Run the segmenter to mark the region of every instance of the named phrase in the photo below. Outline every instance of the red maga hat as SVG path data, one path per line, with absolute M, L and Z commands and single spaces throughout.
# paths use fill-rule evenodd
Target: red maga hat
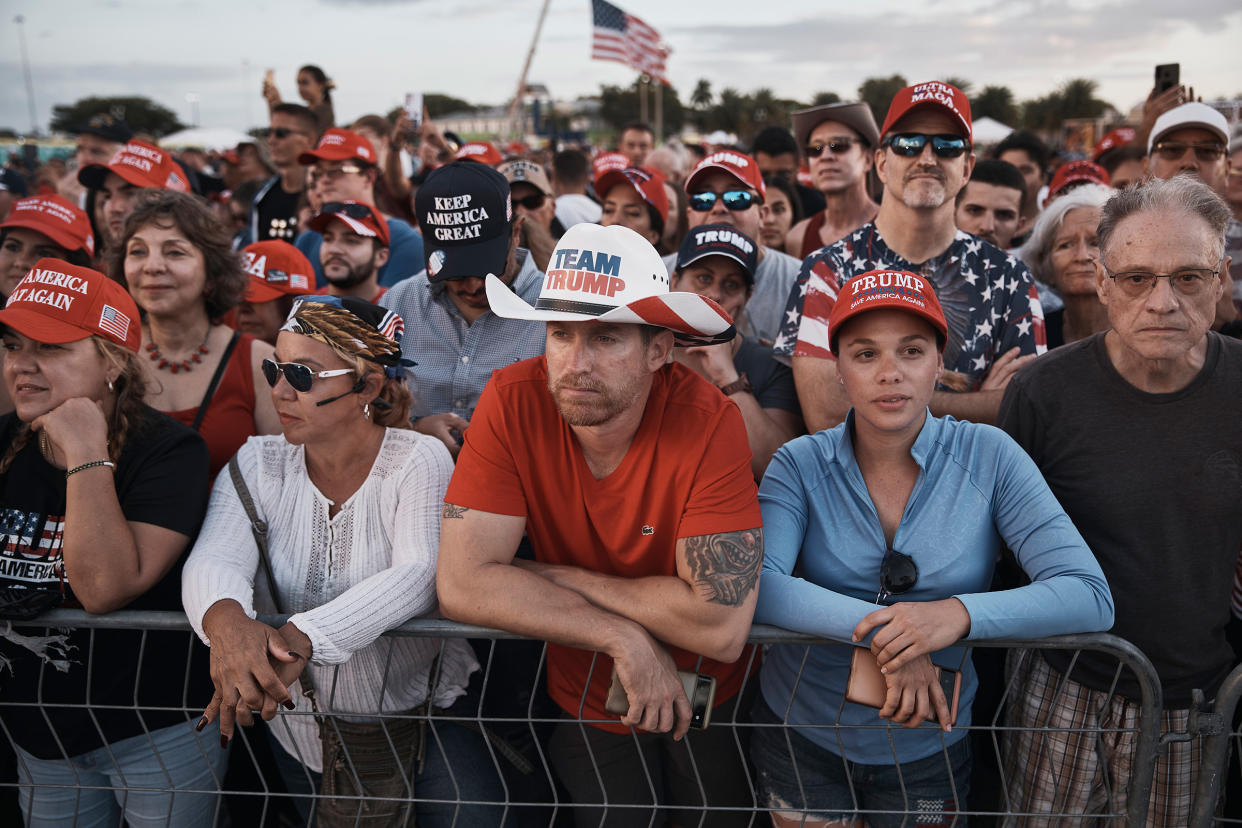
M 470 142 L 463 145 L 455 155 L 455 160 L 466 160 L 478 162 L 493 167 L 501 163 L 504 159 L 499 150 L 490 142 Z
M 308 295 L 316 293 L 314 271 L 308 259 L 296 247 L 283 240 L 268 240 L 250 244 L 243 249 L 243 267 L 250 278 L 244 300 L 253 303 L 261 303 L 289 295 Z
M 189 193 L 190 187 L 185 173 L 167 152 L 153 145 L 137 140 L 131 140 L 106 164 L 91 164 L 84 167 L 78 172 L 78 180 L 83 186 L 93 189 L 101 189 L 108 172 L 115 173 L 131 185 L 141 188 L 157 188 Z
M 888 134 L 899 120 L 914 109 L 924 107 L 935 108 L 949 115 L 961 128 L 963 136 L 972 141 L 972 122 L 970 104 L 966 95 L 955 86 L 938 81 L 931 81 L 904 88 L 895 95 L 891 103 L 881 130 L 881 136 Z
M 1129 144 L 1135 138 L 1136 130 L 1131 127 L 1118 127 L 1105 134 L 1093 149 L 1092 160 L 1098 161 L 1102 155 L 1110 150 Z
M 753 157 L 741 152 L 729 150 L 723 150 L 708 155 L 697 165 L 685 181 L 685 192 L 690 193 L 696 181 L 713 170 L 722 170 L 735 178 L 746 187 L 757 191 L 762 202 L 766 199 L 766 190 L 758 164 Z
M 0 229 L 15 228 L 25 228 L 40 233 L 67 250 L 83 250 L 90 256 L 94 256 L 95 246 L 89 218 L 86 213 L 75 205 L 58 195 L 46 194 L 21 199 L 13 203 L 9 215 L 0 225 Z
M 876 270 L 861 274 L 851 279 L 843 286 L 829 315 L 828 326 L 831 352 L 837 354 L 837 337 L 842 325 L 855 316 L 869 311 L 890 308 L 908 312 L 928 321 L 939 334 L 939 347 L 942 351 L 948 336 L 948 326 L 934 288 L 926 278 L 910 272 L 900 271 Z
M 0 314 L 0 323 L 36 341 L 55 344 L 77 341 L 92 335 L 98 335 L 138 353 L 141 337 L 138 307 L 125 288 L 96 270 L 72 265 L 59 259 L 46 258 L 39 260 L 14 290 Z
M 318 160 L 335 161 L 357 160 L 373 165 L 378 164 L 376 153 L 371 142 L 359 133 L 347 129 L 331 128 L 324 133 L 315 149 L 300 154 L 298 160 L 301 165 L 312 165 Z
M 595 192 L 601 200 L 605 199 L 609 191 L 619 184 L 627 184 L 635 190 L 645 202 L 655 208 L 663 222 L 667 223 L 670 209 L 664 176 L 657 171 L 646 167 L 626 167 L 628 168 L 607 170 L 597 177 L 594 183 Z
M 1110 182 L 1110 176 L 1104 168 L 1094 162 L 1085 160 L 1078 160 L 1066 163 L 1057 168 L 1049 185 L 1049 196 L 1055 196 L 1074 184 L 1090 182 L 1108 186 Z
M 326 202 L 318 213 L 308 223 L 309 228 L 321 232 L 334 219 L 338 219 L 347 225 L 351 231 L 359 235 L 378 238 L 386 248 L 389 244 L 389 232 L 386 220 L 377 214 L 374 207 L 366 203 L 350 200 Z

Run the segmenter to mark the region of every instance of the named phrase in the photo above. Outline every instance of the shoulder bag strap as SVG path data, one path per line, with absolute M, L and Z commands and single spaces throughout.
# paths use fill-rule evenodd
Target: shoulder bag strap
M 228 463 L 229 474 L 251 525 L 251 530 L 259 551 L 260 562 L 277 614 L 283 614 L 275 580 L 268 552 L 267 524 L 258 515 L 251 494 L 242 474 L 235 454 Z M 305 668 L 299 678 L 303 688 L 303 695 L 307 697 L 311 704 L 313 712 L 318 713 L 318 706 L 309 669 Z
M 240 337 L 240 332 L 234 331 L 213 375 L 195 416 L 192 426 L 193 430 L 198 431 L 205 416 L 211 400 L 220 382 L 230 360 L 231 355 Z

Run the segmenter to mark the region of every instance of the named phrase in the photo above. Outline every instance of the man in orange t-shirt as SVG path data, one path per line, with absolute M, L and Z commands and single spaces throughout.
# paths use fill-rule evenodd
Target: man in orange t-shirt
M 593 728 L 566 721 L 553 734 L 549 756 L 576 805 L 603 803 L 669 807 L 673 823 L 697 823 L 704 807 L 752 807 L 745 767 L 731 729 L 716 727 L 685 737 L 692 713 L 676 669 L 716 676 L 716 720 L 732 717 L 749 663 L 742 655 L 753 614 L 762 555 L 762 529 L 741 413 L 715 388 L 680 364 L 667 364 L 673 345 L 710 344 L 732 338 L 732 321 L 713 301 L 693 293 L 669 293 L 667 272 L 652 245 L 625 227 L 582 224 L 570 229 L 557 244 L 538 301 L 532 308 L 493 277 L 487 277 L 488 302 L 499 316 L 547 322 L 546 354 L 497 371 L 482 394 L 445 499 L 438 574 L 440 605 L 448 617 L 548 640 L 548 692 L 570 718 L 589 721 Z M 619 722 L 603 708 L 614 667 L 630 708 Z M 650 824 L 651 810 L 629 807 L 608 812 L 606 825 Z M 750 812 L 713 811 L 712 825 L 748 824 Z M 601 824 L 601 808 L 575 808 L 578 824 Z M 537 561 L 514 558 L 524 531 L 530 537 Z

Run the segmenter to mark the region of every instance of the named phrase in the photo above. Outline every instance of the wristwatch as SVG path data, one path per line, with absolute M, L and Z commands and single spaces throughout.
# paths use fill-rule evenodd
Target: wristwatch
M 736 380 L 727 384 L 718 386 L 722 394 L 729 396 L 735 393 L 742 392 L 753 393 L 753 388 L 745 372 L 742 372 Z

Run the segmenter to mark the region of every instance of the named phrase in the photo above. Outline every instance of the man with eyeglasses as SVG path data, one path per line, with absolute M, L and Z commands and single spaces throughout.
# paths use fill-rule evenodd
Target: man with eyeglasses
M 1156 120 L 1149 139 L 1145 169 L 1151 178 L 1164 179 L 1183 174 L 1196 176 L 1222 197 L 1227 197 L 1231 160 L 1228 156 L 1229 129 L 1227 120 L 1219 111 L 1203 103 L 1190 102 L 1167 111 Z M 1242 223 L 1232 216 L 1226 231 L 1226 255 L 1232 257 L 1233 264 L 1227 275 L 1226 294 L 1233 302 L 1222 302 L 1218 308 L 1214 328 L 1236 321 L 1242 306 Z
M 315 148 L 299 154 L 298 161 L 304 168 L 309 167 L 307 178 L 314 204 L 345 201 L 355 201 L 369 205 L 375 205 L 375 184 L 379 174 L 377 153 L 369 140 L 357 132 L 348 129 L 334 128 L 326 131 Z M 423 237 L 403 219 L 377 213 L 386 224 L 388 257 L 378 269 L 378 285 L 389 287 L 422 269 L 424 265 Z M 320 245 L 323 239 L 314 228 L 308 228 L 297 237 L 295 245 L 315 265 L 317 284 L 331 283 L 321 265 Z
M 827 206 L 791 228 L 787 236 L 786 250 L 802 260 L 822 247 L 838 240 L 875 218 L 878 206 L 869 195 L 867 185 L 874 161 L 874 151 L 879 142 L 879 133 L 869 106 L 865 103 L 852 102 L 825 105 L 792 113 L 794 131 L 806 159 L 814 185 L 825 197 Z
M 520 244 L 528 250 L 539 270 L 546 271 L 556 240 L 553 234 L 553 223 L 556 217 L 556 204 L 552 186 L 542 167 L 537 163 L 523 159 L 514 159 L 501 164 L 496 168 L 509 183 L 514 214 L 524 217 Z
M 696 166 L 686 181 L 688 230 L 710 224 L 729 224 L 753 240 L 761 238 L 763 221 L 768 209 L 765 200 L 766 189 L 757 161 L 747 154 L 730 150 L 711 153 Z M 785 300 L 798 273 L 799 261 L 775 248 L 760 245 L 751 298 L 735 323 L 740 333 L 765 344 L 772 342 L 780 328 Z M 677 252 L 662 257 L 671 278 L 676 268 Z
M 267 137 L 272 163 L 278 172 L 260 188 L 251 204 L 248 226 L 240 241 L 242 246 L 257 241 L 276 239 L 294 243 L 298 233 L 298 206 L 300 197 L 305 187 L 305 173 L 298 159 L 300 154 L 312 148 L 318 135 L 318 121 L 311 110 L 301 105 L 282 103 L 272 107 Z
M 418 363 L 406 374 L 415 398 L 411 409 L 416 430 L 441 439 L 455 458 L 481 392 L 495 369 L 544 353 L 543 327 L 494 315 L 484 287 L 484 278 L 492 273 L 525 300 L 533 302 L 544 278 L 529 252 L 518 244 L 525 216 L 513 214 L 508 181 L 491 166 L 465 160 L 452 162 L 430 173 L 415 196 L 415 213 L 426 244 L 426 269 L 396 284 L 379 303 L 399 313 L 406 322 L 406 335 L 402 345 L 406 357 Z
M 1194 177 L 1179 175 L 1120 192 L 1104 204 L 1099 225 L 1098 292 L 1111 329 L 1055 350 L 1015 378 L 1006 391 L 998 422 L 1028 452 L 1094 554 L 1110 584 L 1116 607 L 1113 633 L 1137 645 L 1153 663 L 1163 688 L 1162 732 L 1186 733 L 1196 688 L 1210 700 L 1236 660 L 1224 633 L 1230 617 L 1230 591 L 1242 538 L 1242 345 L 1210 330 L 1228 261 L 1222 236 L 1231 213 L 1221 197 Z M 1010 727 L 1025 728 L 1007 741 L 1005 757 L 1011 807 L 1015 813 L 1124 813 L 1141 698 L 1137 679 L 1104 654 L 1083 652 L 1071 666 L 1071 652 L 1041 651 L 1028 655 L 1010 684 L 1023 692 L 1010 706 Z M 1147 825 L 1187 826 L 1203 740 L 1162 742 Z M 1072 718 L 1074 728 L 1121 728 L 1114 739 L 1081 738 L 1063 729 Z
M 871 270 L 894 270 L 918 273 L 933 284 L 950 326 L 944 357 L 945 370 L 931 404 L 932 414 L 988 423 L 994 422 L 1004 388 L 1016 371 L 1046 349 L 1042 312 L 1028 268 L 1014 257 L 983 240 L 958 230 L 954 224 L 955 198 L 970 177 L 974 165 L 969 100 L 954 86 L 934 81 L 905 88 L 896 94 L 886 116 L 875 158 L 877 174 L 884 186 L 884 197 L 875 221 L 805 259 L 788 301 L 774 353 L 791 358 L 801 406 L 810 433 L 842 423 L 849 408 L 829 347 L 829 315 L 841 289 L 855 276 Z
M 322 242 L 318 248 L 318 262 L 326 284 L 326 293 L 336 296 L 351 296 L 377 305 L 388 290 L 379 284 L 379 271 L 390 259 L 388 225 L 373 205 L 352 200 L 324 202 L 320 211 L 308 223 L 309 228 L 319 234 Z

